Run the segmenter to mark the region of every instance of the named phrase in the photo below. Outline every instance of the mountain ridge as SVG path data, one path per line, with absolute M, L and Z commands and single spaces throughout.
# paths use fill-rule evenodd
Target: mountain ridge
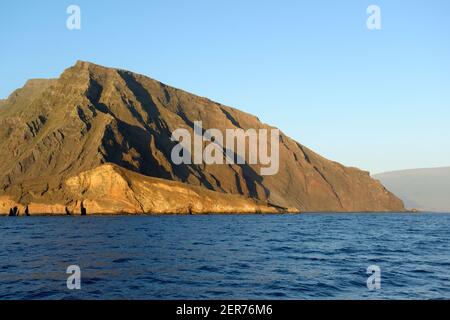
M 236 194 L 286 208 L 295 208 L 300 211 L 404 211 L 402 202 L 375 180 L 371 179 L 368 172 L 345 166 L 326 159 L 280 132 L 280 170 L 276 176 L 259 176 L 260 165 L 243 164 L 217 165 L 174 165 L 170 160 L 170 152 L 175 144 L 170 138 L 173 131 L 182 127 L 193 133 L 193 122 L 201 120 L 205 128 L 229 129 L 273 129 L 268 125 L 263 123 L 255 116 L 170 86 L 148 77 L 121 69 L 114 69 L 79 60 L 75 65 L 65 70 L 58 79 L 31 81 L 11 95 L 0 109 L 0 155 L 9 161 L 0 164 L 0 187 L 3 194 L 12 196 L 16 201 L 26 203 L 37 199 L 48 193 L 59 194 L 60 199 L 68 202 L 77 200 L 65 197 L 64 182 L 71 177 L 109 163 L 146 176 L 172 180 L 226 194 Z
M 378 179 L 397 194 L 404 202 L 408 209 L 415 209 L 423 211 L 440 212 L 450 212 L 450 167 L 437 167 L 435 168 L 423 168 L 394 171 L 387 172 L 374 175 L 374 178 Z

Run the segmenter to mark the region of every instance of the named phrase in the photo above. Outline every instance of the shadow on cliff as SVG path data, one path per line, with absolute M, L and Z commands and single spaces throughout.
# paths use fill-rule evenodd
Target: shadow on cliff
M 139 122 L 140 126 L 130 124 L 122 120 L 111 112 L 107 105 L 99 102 L 103 89 L 100 83 L 92 79 L 88 92 L 88 98 L 98 111 L 109 114 L 114 117 L 117 124 L 117 133 L 113 127 L 108 127 L 103 138 L 103 147 L 106 151 L 105 160 L 130 170 L 149 176 L 192 183 L 189 179 L 191 175 L 196 177 L 201 185 L 211 190 L 226 192 L 222 187 L 219 180 L 213 175 L 204 171 L 204 165 L 188 164 L 174 165 L 171 160 L 171 151 L 179 143 L 171 140 L 172 133 L 163 119 L 157 105 L 149 93 L 135 77 L 132 73 L 124 71 L 117 71 L 141 106 L 140 110 L 127 102 L 123 101 L 134 118 Z M 239 194 L 245 194 L 240 185 L 240 178 L 244 182 L 248 191 L 248 196 L 260 198 L 258 191 L 258 186 L 263 190 L 265 198 L 269 198 L 270 192 L 263 184 L 263 179 L 249 164 L 235 164 L 241 168 L 242 176 L 238 173 L 236 169 L 228 165 L 235 175 L 235 184 Z M 177 115 L 189 126 L 193 128 L 194 124 L 180 109 Z M 233 123 L 238 127 L 239 125 L 233 117 Z M 234 152 L 234 158 L 237 159 L 238 155 Z M 169 99 L 166 91 L 166 99 Z M 231 117 L 227 113 L 227 118 Z

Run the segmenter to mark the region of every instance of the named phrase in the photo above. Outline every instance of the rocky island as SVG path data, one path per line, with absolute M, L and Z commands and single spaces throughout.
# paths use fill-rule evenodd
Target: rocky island
M 79 60 L 74 66 L 66 69 L 58 79 L 43 79 L 31 80 L 0 103 L 0 214 L 8 214 L 13 206 L 23 213 L 27 207 L 30 214 L 64 214 L 81 211 L 83 202 L 88 214 L 172 214 L 233 213 L 273 213 L 319 211 L 342 212 L 374 212 L 405 211 L 403 202 L 390 192 L 378 181 L 371 178 L 369 173 L 325 159 L 281 132 L 279 141 L 279 173 L 265 177 L 260 174 L 260 165 L 247 163 L 215 165 L 195 164 L 174 164 L 169 156 L 175 143 L 171 138 L 172 132 L 180 127 L 193 132 L 193 123 L 201 120 L 205 128 L 271 129 L 272 127 L 259 121 L 257 117 L 169 86 L 147 77 L 124 70 L 105 67 Z

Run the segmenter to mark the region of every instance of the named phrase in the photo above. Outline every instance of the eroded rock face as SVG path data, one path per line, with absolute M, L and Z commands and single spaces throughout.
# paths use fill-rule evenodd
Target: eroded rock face
M 84 204 L 93 212 L 105 213 L 112 212 L 159 214 L 171 213 L 180 214 L 227 213 L 271 213 L 295 211 L 295 208 L 276 208 L 261 201 L 248 198 L 238 195 L 225 194 L 178 182 L 144 176 L 111 164 L 107 164 L 74 177 L 67 180 L 66 184 L 74 198 L 85 199 Z
M 30 202 L 28 204 L 31 215 L 48 214 L 61 214 L 65 212 L 65 205 L 61 203 L 49 202 L 45 203 L 37 202 Z M 22 204 L 16 201 L 10 196 L 0 196 L 0 214 L 6 215 L 11 208 L 18 207 L 20 215 L 24 215 L 25 210 L 27 206 Z
M 87 210 L 88 214 L 197 214 L 216 213 L 275 213 L 296 212 L 295 208 L 282 208 L 271 206 L 261 201 L 237 195 L 225 194 L 178 182 L 145 176 L 135 173 L 112 164 L 106 164 L 80 174 L 66 180 L 63 189 L 66 196 L 72 200 L 64 204 L 62 199 L 54 203 L 40 203 L 30 202 L 29 207 L 31 215 L 49 213 L 62 215 L 67 213 L 66 207 L 72 215 L 81 215 L 81 201 L 76 199 L 83 199 L 83 205 Z M 0 198 L 0 213 L 5 214 L 14 206 L 18 206 L 20 211 L 24 213 L 25 207 L 6 196 Z
M 97 168 L 106 163 L 111 163 L 144 176 L 181 182 L 191 186 L 217 191 L 225 197 L 230 194 L 240 195 L 282 207 L 293 207 L 300 211 L 404 211 L 403 203 L 366 172 L 327 160 L 283 134 L 280 138 L 280 168 L 278 174 L 271 176 L 260 176 L 260 165 L 243 164 L 215 165 L 173 164 L 170 157 L 174 143 L 170 138 L 173 131 L 179 128 L 185 128 L 192 133 L 194 121 L 202 121 L 204 129 L 217 128 L 223 132 L 227 129 L 272 129 L 267 125 L 262 123 L 254 116 L 168 86 L 144 76 L 121 70 L 102 67 L 88 62 L 79 62 L 74 66 L 68 69 L 58 79 L 31 81 L 5 101 L 0 108 L 0 157 L 5 160 L 0 163 L 0 193 L 23 205 L 33 202 L 67 204 L 85 199 L 86 192 L 75 198 L 71 192 L 85 183 L 81 174 Z M 132 193 L 123 183 L 123 190 L 114 186 L 114 197 L 109 199 L 114 205 L 101 204 L 98 208 L 126 208 L 121 201 L 125 199 L 131 213 L 135 205 L 130 194 L 139 198 L 139 188 L 146 189 L 147 183 L 136 182 Z M 100 174 L 92 183 L 97 183 L 95 191 L 108 190 L 108 182 L 102 179 Z M 145 199 L 135 201 L 150 206 Z M 176 203 L 169 203 L 174 208 L 178 208 Z M 167 211 L 167 206 L 160 212 Z

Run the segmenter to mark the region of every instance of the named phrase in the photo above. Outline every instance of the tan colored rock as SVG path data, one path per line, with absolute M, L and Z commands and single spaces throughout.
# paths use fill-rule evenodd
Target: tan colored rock
M 68 198 L 66 205 L 62 200 L 58 203 L 50 204 L 30 202 L 29 207 L 30 215 L 43 214 L 66 214 L 65 210 L 66 206 L 75 215 L 79 215 L 81 201 L 89 214 L 196 214 L 219 213 L 277 213 L 298 212 L 293 208 L 283 208 L 275 207 L 261 201 L 240 196 L 211 191 L 204 188 L 167 180 L 143 176 L 111 164 L 106 164 L 96 168 L 67 179 L 65 193 Z M 9 197 L 0 197 L 0 213 L 7 214 L 11 208 L 17 205 L 23 214 L 24 206 L 17 203 Z
M 14 200 L 9 196 L 0 196 L 0 214 L 7 215 L 10 209 L 16 206 L 18 207 L 20 216 L 25 215 L 25 209 L 28 204 L 30 213 L 34 215 L 51 214 L 65 214 L 65 207 L 63 204 L 53 203 L 39 203 L 31 202 L 26 205 L 19 203 Z
M 246 198 L 242 196 L 221 193 L 208 190 L 204 188 L 162 179 L 144 176 L 111 164 L 106 164 L 95 169 L 82 173 L 75 177 L 68 179 L 66 183 L 69 192 L 77 199 L 82 199 L 89 212 L 96 213 L 106 213 L 117 212 L 133 214 L 137 213 L 156 214 L 195 214 L 218 213 L 276 213 L 294 211 L 296 209 L 277 208 L 257 200 Z

